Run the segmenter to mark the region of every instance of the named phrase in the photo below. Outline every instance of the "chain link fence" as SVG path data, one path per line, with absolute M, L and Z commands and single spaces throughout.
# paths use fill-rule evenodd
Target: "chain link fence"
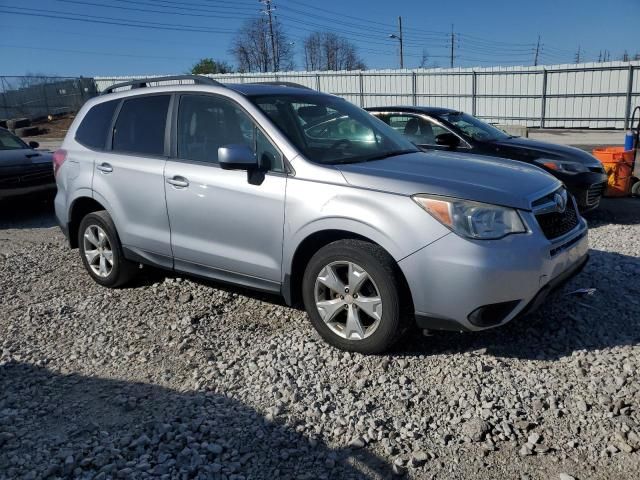
M 54 117 L 77 112 L 86 100 L 98 94 L 95 81 L 91 78 L 36 76 L 0 76 L 0 120 L 9 120 L 26 119 L 32 122 L 52 116 Z

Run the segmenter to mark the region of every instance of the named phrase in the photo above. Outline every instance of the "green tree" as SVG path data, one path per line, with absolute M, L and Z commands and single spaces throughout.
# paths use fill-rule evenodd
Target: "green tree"
M 191 74 L 216 74 L 233 73 L 233 68 L 227 62 L 221 61 L 217 61 L 211 58 L 203 58 L 193 65 L 190 71 Z

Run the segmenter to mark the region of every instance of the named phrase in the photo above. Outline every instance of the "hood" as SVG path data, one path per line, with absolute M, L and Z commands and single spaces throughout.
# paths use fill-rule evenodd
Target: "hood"
M 527 155 L 532 160 L 539 158 L 546 158 L 568 160 L 582 163 L 587 166 L 595 167 L 593 166 L 601 167 L 601 163 L 593 156 L 585 151 L 571 146 L 561 145 L 518 137 L 514 137 L 494 142 L 496 145 L 517 150 L 522 153 Z
M 435 151 L 406 154 L 375 161 L 340 165 L 338 167 L 348 183 L 355 186 L 405 195 L 412 195 L 420 193 L 449 196 L 469 200 L 530 210 L 531 201 L 559 187 L 562 183 L 539 168 L 519 161 L 482 156 Z
M 48 152 L 42 152 L 31 149 L 13 149 L 11 150 L 0 150 L 0 168 L 4 167 L 35 166 L 42 164 L 52 165 L 52 154 Z

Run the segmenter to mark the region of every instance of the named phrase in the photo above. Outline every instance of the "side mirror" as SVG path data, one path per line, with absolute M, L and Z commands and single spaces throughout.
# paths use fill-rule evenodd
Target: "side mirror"
M 437 145 L 445 146 L 451 148 L 457 148 L 460 144 L 460 140 L 457 136 L 452 133 L 443 133 L 436 136 L 435 140 Z
M 247 145 L 241 144 L 233 144 L 219 147 L 218 152 L 218 161 L 221 168 L 227 170 L 245 170 L 250 171 L 258 168 L 258 162 L 256 157 L 252 150 Z
M 30 148 L 35 149 L 39 147 L 41 145 L 36 141 L 29 141 L 28 145 L 29 145 Z

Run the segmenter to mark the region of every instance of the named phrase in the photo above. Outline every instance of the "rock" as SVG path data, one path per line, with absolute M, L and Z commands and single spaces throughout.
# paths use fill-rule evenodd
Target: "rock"
M 559 480 L 576 480 L 574 477 L 568 474 L 564 473 L 560 473 L 559 476 Z
M 538 433 L 532 432 L 528 437 L 528 443 L 534 445 L 538 443 L 540 441 L 541 437 Z
M 623 441 L 622 442 L 618 442 L 617 447 L 622 451 L 626 453 L 632 453 L 634 450 L 634 448 L 627 443 Z
M 349 442 L 349 447 L 356 449 L 358 449 L 363 448 L 366 444 L 365 440 L 361 437 L 356 437 Z
M 526 456 L 533 455 L 533 451 L 534 447 L 531 443 L 526 443 L 520 448 L 519 453 L 522 456 Z
M 183 292 L 185 293 L 181 293 L 178 298 L 179 303 L 184 304 L 191 302 L 193 298 L 193 295 L 189 292 Z
M 587 412 L 588 410 L 588 406 L 586 402 L 582 399 L 580 399 L 576 401 L 576 407 L 582 412 Z
M 429 454 L 425 451 L 416 451 L 411 454 L 410 461 L 411 466 L 415 467 L 419 467 L 425 463 L 429 460 Z
M 479 418 L 474 418 L 464 423 L 462 427 L 462 433 L 470 438 L 474 442 L 479 442 L 483 440 L 485 436 L 491 429 L 490 424 L 486 421 Z
M 215 443 L 211 443 L 207 445 L 207 450 L 211 453 L 215 455 L 218 455 L 222 453 L 223 449 L 223 447 L 218 444 Z

